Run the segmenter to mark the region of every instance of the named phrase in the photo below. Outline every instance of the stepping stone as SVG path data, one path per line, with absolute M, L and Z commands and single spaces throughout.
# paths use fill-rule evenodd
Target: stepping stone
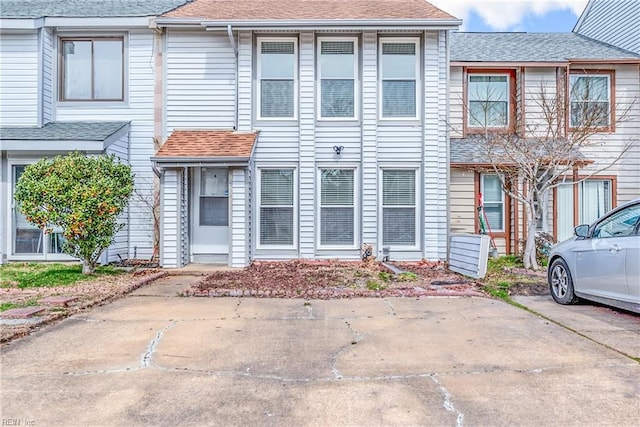
M 31 317 L 46 310 L 44 307 L 27 307 L 25 308 L 16 308 L 7 310 L 0 313 L 0 317 L 5 318 L 26 318 Z
M 55 297 L 48 297 L 41 300 L 42 303 L 49 305 L 59 306 L 64 307 L 68 306 L 71 302 L 75 302 L 77 299 L 77 297 L 53 296 Z

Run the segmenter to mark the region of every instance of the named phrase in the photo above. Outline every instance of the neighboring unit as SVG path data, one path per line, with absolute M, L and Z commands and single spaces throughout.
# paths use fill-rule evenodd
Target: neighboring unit
M 291 0 L 251 1 L 196 0 L 155 20 L 157 31 L 162 34 L 162 73 L 161 105 L 166 106 L 157 138 L 165 142 L 152 159 L 161 176 L 161 203 L 160 264 L 165 267 L 180 267 L 190 262 L 218 262 L 241 267 L 254 260 L 342 258 L 360 260 L 362 244 L 372 244 L 378 256 L 386 247 L 392 260 L 447 259 L 448 130 L 446 122 L 448 99 L 448 48 L 450 34 L 461 22 L 422 0 L 295 1 Z
M 136 194 L 127 213 L 121 220 L 127 225 L 116 237 L 115 243 L 105 254 L 104 262 L 109 262 L 131 257 L 150 258 L 153 252 L 153 220 L 150 206 L 153 202 L 153 175 L 149 158 L 155 151 L 153 139 L 155 67 L 154 30 L 149 27 L 149 18 L 184 4 L 186 0 L 167 0 L 147 2 L 109 0 L 98 2 L 55 2 L 39 0 L 2 0 L 0 12 L 0 262 L 24 260 L 33 261 L 68 260 L 68 256 L 61 253 L 62 237 L 56 232 L 45 234 L 27 221 L 16 209 L 13 194 L 16 183 L 25 166 L 44 156 L 60 155 L 76 150 L 87 154 L 114 153 L 124 162 L 131 165 L 135 176 Z
M 566 112 L 555 122 L 558 138 L 572 137 L 572 130 L 581 126 L 581 112 L 596 108 L 602 112 L 596 132 L 590 136 L 590 147 L 579 154 L 584 160 L 575 170 L 562 177 L 563 184 L 552 191 L 546 203 L 546 214 L 538 219 L 538 228 L 553 234 L 558 241 L 571 237 L 575 225 L 593 221 L 615 206 L 640 196 L 640 149 L 638 142 L 640 131 L 640 108 L 639 55 L 574 33 L 453 33 L 451 44 L 450 124 L 451 128 L 450 157 L 451 174 L 450 193 L 450 229 L 452 233 L 478 232 L 480 228 L 478 213 L 479 193 L 483 196 L 484 214 L 500 253 L 521 253 L 525 232 L 525 219 L 522 205 L 504 192 L 483 144 L 485 132 L 544 139 L 546 109 L 541 107 L 557 101 L 565 103 Z M 510 177 L 512 185 L 523 186 L 517 172 Z M 610 168 L 601 171 L 623 153 L 622 157 Z
M 587 5 L 573 30 L 573 32 L 640 54 L 640 0 L 590 0 Z

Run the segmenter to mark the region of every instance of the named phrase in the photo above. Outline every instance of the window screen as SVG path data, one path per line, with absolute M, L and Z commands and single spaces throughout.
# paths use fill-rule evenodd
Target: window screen
M 382 71 L 382 117 L 397 118 L 405 117 L 412 118 L 416 117 L 416 101 L 417 79 L 416 73 L 417 65 L 416 43 L 410 42 L 401 43 L 383 42 L 381 59 Z
M 293 245 L 294 225 L 294 197 L 293 193 L 294 181 L 293 169 L 282 169 L 278 170 L 261 170 L 260 201 L 260 245 Z
M 295 41 L 261 41 L 260 46 L 260 116 L 266 118 L 293 118 L 295 114 L 295 84 L 296 72 Z
M 416 243 L 416 201 L 415 170 L 383 170 L 382 174 L 383 178 L 383 193 L 382 197 L 383 211 L 383 244 L 388 245 L 414 246 Z
M 350 118 L 355 117 L 355 67 L 356 61 L 354 51 L 354 41 L 320 41 L 320 81 L 321 103 L 320 113 L 322 118 Z
M 323 246 L 354 246 L 354 171 L 342 169 L 325 169 L 321 171 L 321 200 L 320 223 L 320 244 Z

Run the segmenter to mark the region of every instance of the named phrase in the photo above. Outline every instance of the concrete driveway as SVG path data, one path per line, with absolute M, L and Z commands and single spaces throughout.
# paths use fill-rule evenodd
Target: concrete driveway
M 640 417 L 640 363 L 619 352 L 546 319 L 495 300 L 478 298 L 368 299 L 317 301 L 235 298 L 182 298 L 174 296 L 183 279 L 168 278 L 131 296 L 67 320 L 2 348 L 1 415 L 3 425 L 100 425 L 282 425 L 286 426 L 387 425 L 555 425 L 570 426 L 601 425 L 636 426 Z

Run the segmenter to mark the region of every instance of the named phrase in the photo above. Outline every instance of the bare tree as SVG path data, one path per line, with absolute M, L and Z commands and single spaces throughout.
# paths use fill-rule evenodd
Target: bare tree
M 527 93 L 528 103 L 527 117 L 523 117 L 522 111 L 516 111 L 515 117 L 499 117 L 510 112 L 496 106 L 505 94 L 494 92 L 490 85 L 484 85 L 485 93 L 474 96 L 474 102 L 464 107 L 471 123 L 477 126 L 478 132 L 471 138 L 476 138 L 501 182 L 503 191 L 522 205 L 525 213 L 525 245 L 523 261 L 526 268 L 538 269 L 535 242 L 538 220 L 542 219 L 545 227 L 550 190 L 565 183 L 568 177 L 576 184 L 613 166 L 636 144 L 630 139 L 620 151 L 612 152 L 607 161 L 596 164 L 586 156 L 589 151 L 603 142 L 595 136 L 629 119 L 636 101 L 628 103 L 626 108 L 619 109 L 613 117 L 608 92 L 609 84 L 607 79 L 601 80 L 589 76 L 573 78 L 568 82 L 568 76 L 563 75 L 558 89 L 551 90 L 541 83 L 534 93 Z M 577 170 L 592 163 L 589 173 L 577 180 Z M 562 87 L 567 83 L 569 96 Z M 507 126 L 496 126 L 496 124 L 510 124 Z

